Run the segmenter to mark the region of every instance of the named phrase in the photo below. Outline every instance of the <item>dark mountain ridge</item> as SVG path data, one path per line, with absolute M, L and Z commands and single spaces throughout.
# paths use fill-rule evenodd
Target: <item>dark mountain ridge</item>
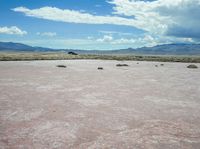
M 54 49 L 42 47 L 35 47 L 20 43 L 8 42 L 0 42 L 0 51 L 4 51 L 21 52 L 71 52 L 75 52 L 79 54 L 138 54 L 157 55 L 200 55 L 200 44 L 190 44 L 178 43 L 168 44 L 158 45 L 153 47 L 149 47 L 135 48 L 137 49 L 131 48 L 115 50 L 89 50 L 69 49 Z

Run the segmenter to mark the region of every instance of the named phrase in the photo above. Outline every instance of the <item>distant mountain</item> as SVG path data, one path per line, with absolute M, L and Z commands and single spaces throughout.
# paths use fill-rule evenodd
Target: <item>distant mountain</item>
M 23 44 L 19 43 L 7 42 L 0 42 L 0 50 L 12 50 L 10 51 L 15 50 L 26 50 L 24 49 L 29 50 L 34 50 L 34 48 L 30 46 Z
M 147 54 L 151 54 L 172 55 L 200 55 L 200 44 L 189 44 L 180 43 L 176 44 L 171 44 L 159 45 L 152 47 L 147 47 L 139 48 L 138 47 L 137 52 L 141 53 L 140 52 Z
M 182 43 L 170 44 L 158 45 L 153 47 L 149 47 L 135 48 L 137 49 L 131 48 L 115 50 L 87 50 L 67 49 L 55 49 L 40 47 L 34 47 L 27 45 L 19 43 L 7 42 L 0 42 L 0 51 L 6 51 L 25 52 L 68 52 L 70 51 L 75 52 L 79 54 L 139 54 L 158 55 L 200 55 L 200 44 L 186 44 Z
M 47 51 L 49 50 L 50 51 L 54 49 L 39 47 L 34 47 L 20 43 L 8 42 L 0 42 L 0 51 L 25 51 L 29 52 L 30 50 L 30 52 L 37 51 Z

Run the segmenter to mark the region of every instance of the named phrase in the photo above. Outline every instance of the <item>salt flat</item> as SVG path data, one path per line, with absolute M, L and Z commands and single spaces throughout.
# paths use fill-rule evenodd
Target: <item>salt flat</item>
M 65 148 L 82 149 L 88 148 L 93 149 L 97 148 L 136 149 L 196 149 L 200 149 L 200 69 L 188 69 L 186 63 L 163 63 L 165 66 L 160 66 L 161 62 L 142 62 L 128 61 L 130 62 L 91 60 L 69 60 L 65 61 L 29 61 L 7 62 L 0 62 L 0 148 L 25 149 L 50 149 L 57 148 L 61 149 Z M 124 63 L 129 64 L 129 67 L 115 67 L 119 63 Z M 60 64 L 64 64 L 68 68 L 56 68 Z M 97 67 L 103 67 L 105 70 L 97 70 Z

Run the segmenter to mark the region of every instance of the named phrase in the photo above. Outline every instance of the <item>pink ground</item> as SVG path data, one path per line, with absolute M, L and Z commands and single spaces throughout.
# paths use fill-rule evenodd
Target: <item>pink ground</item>
M 132 62 L 122 62 L 129 64 L 129 67 L 116 67 L 115 65 L 121 62 L 115 61 L 81 60 L 73 60 L 69 61 L 43 61 L 21 62 L 0 62 L 0 149 L 51 149 L 56 148 L 63 149 L 67 148 L 96 149 L 107 148 L 124 149 L 128 148 L 135 149 L 200 149 L 200 69 L 189 69 L 185 67 L 189 64 L 177 63 L 167 63 L 163 66 L 155 62 Z M 68 68 L 57 68 L 56 64 L 65 64 Z M 104 67 L 104 70 L 97 70 L 98 66 Z M 158 67 L 153 66 L 158 64 Z

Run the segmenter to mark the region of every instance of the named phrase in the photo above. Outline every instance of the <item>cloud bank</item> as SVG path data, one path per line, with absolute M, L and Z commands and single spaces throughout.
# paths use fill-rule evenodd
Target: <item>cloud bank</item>
M 33 17 L 50 20 L 55 21 L 65 22 L 70 23 L 76 23 L 95 24 L 109 24 L 120 25 L 135 26 L 135 21 L 131 19 L 127 19 L 122 17 L 112 16 L 98 16 L 83 12 L 66 9 L 61 9 L 54 7 L 44 7 L 36 9 L 32 9 L 32 10 L 25 7 L 16 7 L 18 8 L 14 8 L 13 11 L 18 12 L 24 13 L 27 16 Z
M 200 21 L 200 0 L 157 0 L 153 1 L 131 0 L 112 0 L 108 2 L 112 4 L 113 4 L 113 10 L 114 10 L 113 14 L 115 14 L 123 16 L 133 16 L 135 20 L 137 25 L 136 27 L 143 29 L 152 33 L 162 34 L 167 35 L 179 37 L 190 38 L 200 38 L 200 26 L 199 28 Z
M 22 30 L 15 26 L 10 26 L 12 27 L 0 27 L 0 34 L 4 34 L 15 35 L 26 35 L 27 33 L 27 32 Z

